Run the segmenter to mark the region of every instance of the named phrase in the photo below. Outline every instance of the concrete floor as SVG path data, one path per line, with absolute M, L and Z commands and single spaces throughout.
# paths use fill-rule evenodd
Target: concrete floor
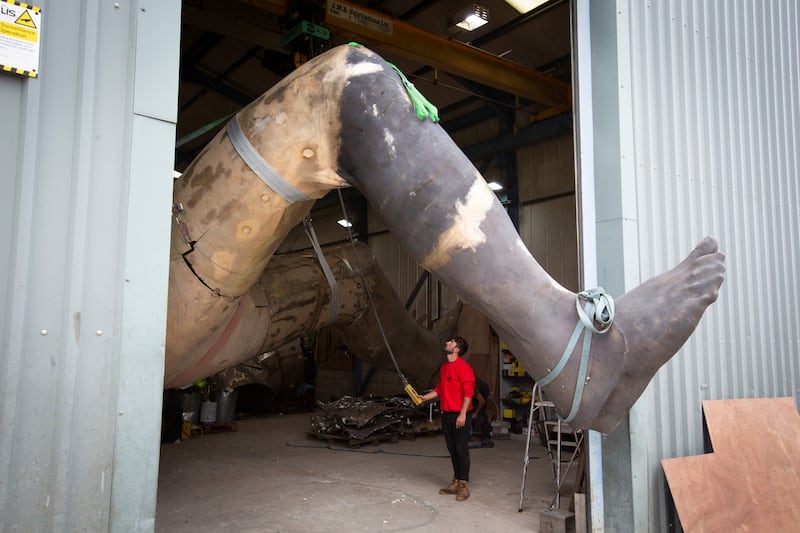
M 392 531 L 539 532 L 539 511 L 547 510 L 554 493 L 554 483 L 545 448 L 532 438 L 523 512 L 518 512 L 525 446 L 524 435 L 507 440 L 496 440 L 494 448 L 471 449 L 471 496 L 466 502 L 457 502 L 453 496 L 438 495 L 438 489 L 450 483 L 452 469 L 441 434 L 351 448 L 307 438 L 306 432 L 310 429 L 310 412 L 239 420 L 238 431 L 204 435 L 177 443 L 162 445 L 155 531 L 166 533 L 218 531 L 255 532 L 387 532 Z M 569 497 L 561 497 L 562 511 L 569 507 Z

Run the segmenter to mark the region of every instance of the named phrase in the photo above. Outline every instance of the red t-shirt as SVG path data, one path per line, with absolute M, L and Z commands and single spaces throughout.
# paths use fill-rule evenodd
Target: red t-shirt
M 440 408 L 442 412 L 460 412 L 463 405 L 464 397 L 474 397 L 475 379 L 473 370 L 469 364 L 460 357 L 452 362 L 445 362 L 440 369 L 440 379 L 435 389 L 440 399 Z M 472 409 L 471 401 L 468 410 Z

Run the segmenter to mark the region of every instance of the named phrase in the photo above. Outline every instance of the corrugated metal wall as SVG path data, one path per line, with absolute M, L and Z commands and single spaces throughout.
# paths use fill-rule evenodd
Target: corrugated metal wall
M 791 396 L 797 400 L 800 386 L 799 340 L 800 318 L 794 308 L 800 264 L 800 192 L 798 183 L 800 143 L 800 8 L 795 0 L 754 1 L 749 0 L 657 1 L 620 0 L 605 9 L 615 9 L 617 28 L 618 93 L 621 175 L 624 191 L 635 199 L 637 235 L 626 234 L 631 249 L 639 248 L 638 274 L 642 281 L 674 266 L 705 233 L 717 236 L 727 256 L 728 274 L 718 302 L 712 307 L 684 348 L 661 370 L 631 414 L 632 483 L 638 530 L 664 531 L 668 520 L 661 459 L 702 453 L 701 401 L 708 399 Z
M 574 141 L 572 135 L 563 135 L 520 149 L 517 153 L 520 201 L 519 228 L 521 238 L 536 259 L 553 278 L 570 290 L 577 291 L 579 279 L 574 157 Z
M 84 0 L 79 2 L 41 1 L 36 6 L 42 8 L 40 76 L 32 80 L 0 72 L 0 97 L 4 109 L 0 127 L 0 155 L 4 165 L 0 182 L 0 358 L 0 531 L 151 531 L 154 524 L 160 430 L 173 153 L 177 107 L 178 44 L 180 28 L 180 1 L 148 0 L 120 3 Z

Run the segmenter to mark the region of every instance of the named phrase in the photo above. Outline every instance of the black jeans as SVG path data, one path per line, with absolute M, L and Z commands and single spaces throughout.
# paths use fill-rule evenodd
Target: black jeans
M 464 426 L 460 428 L 456 428 L 456 423 L 459 413 L 447 412 L 442 412 L 442 428 L 448 451 L 450 455 L 453 467 L 454 479 L 459 480 L 469 481 L 470 462 L 469 447 L 468 445 L 470 433 L 471 413 L 467 412 L 467 421 Z

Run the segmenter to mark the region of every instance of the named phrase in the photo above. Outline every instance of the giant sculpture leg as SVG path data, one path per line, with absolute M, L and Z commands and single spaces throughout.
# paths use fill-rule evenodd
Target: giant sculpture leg
M 310 198 L 321 197 L 329 187 L 355 185 L 380 213 L 390 230 L 419 263 L 436 274 L 486 316 L 535 379 L 546 375 L 556 366 L 576 324 L 575 295 L 557 284 L 530 255 L 502 207 L 481 176 L 444 130 L 429 120 L 419 120 L 397 73 L 379 57 L 363 47 L 341 46 L 311 61 L 240 113 L 238 119 L 251 144 L 281 177 Z M 724 258 L 713 239 L 706 239 L 679 266 L 624 295 L 617 303 L 616 322 L 606 334 L 595 336 L 589 357 L 585 386 L 573 425 L 609 432 L 618 424 L 657 370 L 687 340 L 707 306 L 715 300 L 724 275 Z M 246 289 L 259 275 L 251 269 L 263 265 L 290 227 L 301 220 L 311 205 L 283 201 L 255 177 L 232 149 L 225 133 L 214 140 L 176 196 L 200 212 L 187 226 L 192 236 L 203 236 L 192 244 L 193 275 L 228 298 Z M 570 412 L 579 372 L 579 347 L 571 359 L 545 390 L 563 415 Z M 186 348 L 185 334 L 190 330 L 204 338 L 221 328 L 206 323 L 201 327 L 183 320 L 184 333 L 176 328 L 168 340 Z M 204 294 L 204 319 L 230 316 L 233 312 Z M 170 311 L 189 311 L 180 298 L 170 302 Z M 185 277 L 181 263 L 175 264 Z
M 352 353 L 375 369 L 396 373 L 396 368 L 386 349 L 389 344 L 405 377 L 420 390 L 434 387 L 440 363 L 445 359 L 430 356 L 441 350 L 444 341 L 455 334 L 463 305 L 459 302 L 433 322 L 430 329 L 418 323 L 404 307 L 367 246 L 363 243 L 323 246 L 324 255 L 336 279 L 340 303 L 338 316 L 331 328 Z M 320 267 L 316 254 L 305 251 L 274 256 L 259 278 L 256 290 L 261 293 L 262 304 L 273 308 L 257 328 L 264 333 L 264 342 L 253 351 L 248 352 L 231 343 L 237 359 L 244 359 L 249 353 L 253 357 L 219 373 L 223 385 L 234 388 L 247 383 L 268 384 L 277 390 L 285 382 L 282 370 L 296 363 L 298 357 L 302 359 L 299 336 L 317 330 L 331 319 L 325 312 L 325 303 L 331 300 L 331 289 Z M 369 304 L 358 269 L 363 270 L 374 308 Z M 200 377 L 219 370 L 219 365 L 199 371 L 195 376 Z M 399 378 L 396 383 L 399 391 L 402 384 Z
M 178 354 L 169 344 L 165 371 L 166 387 L 179 386 L 219 372 L 252 358 L 286 345 L 290 341 L 328 325 L 332 325 L 356 355 L 376 368 L 391 371 L 397 370 L 385 349 L 385 343 L 389 344 L 405 376 L 418 386 L 428 386 L 441 361 L 436 357 L 416 358 L 420 351 L 430 354 L 438 352 L 446 336 L 454 334 L 461 305 L 457 306 L 438 320 L 430 330 L 417 323 L 404 307 L 366 245 L 358 243 L 324 247 L 323 254 L 335 279 L 337 298 L 332 297 L 332 290 L 322 270 L 318 257 L 312 252 L 298 252 L 273 257 L 250 290 L 233 302 L 229 302 L 233 315 L 208 313 L 204 316 L 196 316 L 197 320 L 221 325 L 206 339 L 196 338 L 190 350 Z M 197 300 L 210 291 L 198 282 L 194 283 L 206 292 L 199 292 Z M 337 301 L 336 313 L 331 313 L 332 301 Z M 386 342 L 377 325 L 377 319 L 381 322 Z M 366 294 L 366 289 L 370 292 L 373 309 Z M 225 298 L 210 296 L 218 301 Z

